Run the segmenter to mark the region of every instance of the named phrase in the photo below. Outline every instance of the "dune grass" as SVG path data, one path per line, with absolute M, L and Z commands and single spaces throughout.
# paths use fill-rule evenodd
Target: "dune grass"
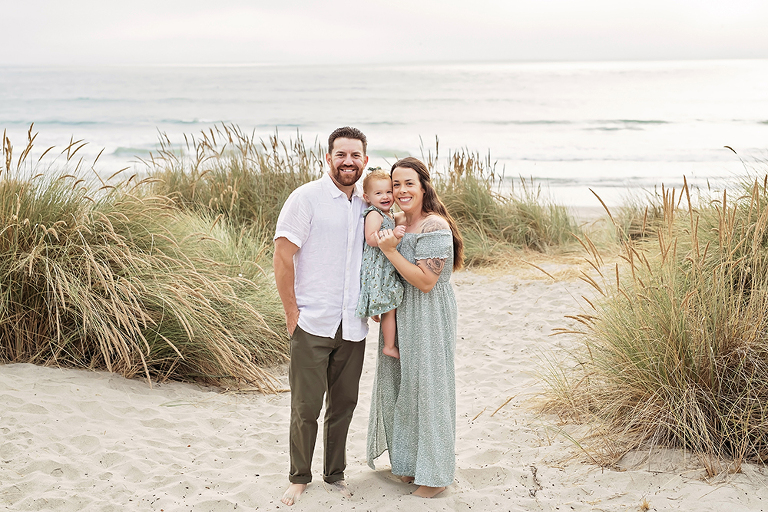
M 291 191 L 323 173 L 323 147 L 307 147 L 300 139 L 283 143 L 276 135 L 264 142 L 242 133 L 236 126 L 223 126 L 186 139 L 185 149 L 174 147 L 166 137 L 147 161 L 148 177 L 103 180 L 76 156 L 85 143 L 72 140 L 58 159 L 44 168 L 42 157 L 31 159 L 34 137 L 30 128 L 28 145 L 17 156 L 4 136 L 0 180 L 0 362 L 21 362 L 108 370 L 129 377 L 141 375 L 151 380 L 188 380 L 222 386 L 252 386 L 262 390 L 274 390 L 275 382 L 262 368 L 287 360 L 288 346 L 281 303 L 275 289 L 271 267 L 272 235 L 281 206 Z M 574 228 L 564 209 L 540 202 L 540 192 L 524 184 L 522 189 L 506 195 L 496 192 L 497 180 L 492 163 L 466 151 L 451 154 L 445 173 L 437 173 L 434 182 L 465 235 L 469 264 L 489 264 L 509 250 L 523 248 L 545 251 L 565 242 Z
M 182 156 L 165 135 L 160 138 L 160 147 L 146 162 L 149 175 L 153 178 L 152 189 L 155 194 L 170 197 L 185 209 L 221 215 L 238 228 L 254 226 L 262 233 L 273 233 L 279 212 L 288 195 L 299 186 L 322 176 L 325 151 L 319 147 L 307 147 L 300 136 L 287 142 L 279 138 L 277 133 L 264 141 L 242 132 L 239 127 L 232 125 L 221 125 L 202 133 L 198 137 L 185 136 L 186 143 Z
M 663 199 L 666 194 L 666 188 L 662 185 L 661 190 L 647 191 L 644 196 L 637 196 L 627 197 L 622 206 L 611 213 L 618 241 L 623 241 L 629 239 L 638 239 L 655 234 L 664 217 Z
M 439 165 L 436 156 L 427 155 L 425 160 L 435 173 L 435 188 L 461 229 L 465 244 L 465 262 L 468 266 L 492 264 L 509 252 L 520 249 L 532 250 L 545 253 L 571 246 L 574 242 L 573 234 L 579 234 L 580 230 L 566 208 L 555 204 L 545 198 L 540 188 L 531 180 L 511 181 L 510 190 L 500 191 L 505 179 L 496 172 L 496 166 L 489 156 L 483 157 L 476 153 L 462 150 L 450 153 L 444 169 L 435 169 Z
M 183 209 L 223 215 L 236 226 L 256 225 L 264 233 L 273 232 L 280 209 L 292 190 L 305 183 L 321 176 L 324 168 L 325 147 L 305 145 L 300 136 L 287 142 L 274 135 L 266 141 L 258 141 L 252 136 L 244 134 L 237 126 L 221 125 L 216 129 L 201 133 L 199 137 L 186 137 L 185 154 L 195 155 L 191 158 L 181 157 L 167 138 L 161 138 L 160 149 L 147 160 L 148 174 L 155 179 L 152 192 L 173 198 Z M 463 150 L 452 152 L 446 161 L 438 160 L 437 147 L 435 153 L 422 156 L 433 174 L 435 186 L 449 211 L 456 219 L 465 241 L 466 265 L 490 264 L 508 252 L 519 248 L 545 252 L 573 243 L 572 233 L 579 233 L 578 227 L 565 208 L 546 201 L 538 185 L 521 179 L 518 186 L 513 182 L 509 193 L 498 192 L 504 178 L 496 174 L 495 165 L 489 157 L 481 158 L 478 154 Z
M 286 360 L 287 346 L 280 303 L 268 273 L 257 266 L 267 253 L 259 241 L 241 228 L 232 227 L 224 220 L 182 212 L 165 196 L 144 194 L 148 182 L 136 182 L 134 178 L 112 184 L 85 177 L 74 164 L 76 150 L 72 144 L 65 150 L 64 170 L 38 169 L 39 164 L 28 161 L 33 139 L 30 135 L 29 144 L 14 163 L 10 141 L 4 140 L 4 167 L 0 172 L 0 341 L 0 361 L 103 369 L 130 377 L 139 375 L 158 380 L 188 380 L 223 386 L 253 386 L 263 390 L 273 390 L 276 382 L 261 368 Z
M 567 360 L 553 363 L 545 377 L 549 386 L 546 410 L 590 424 L 594 430 L 578 444 L 596 463 L 613 464 L 627 451 L 645 445 L 681 446 L 697 454 L 711 476 L 725 470 L 738 471 L 743 461 L 768 461 L 768 188 L 765 180 L 747 185 L 747 193 L 732 197 L 725 192 L 719 199 L 693 202 L 686 186 L 681 209 L 674 191 L 665 190 L 662 199 L 662 222 L 646 240 L 625 239 L 622 257 L 625 265 L 605 271 L 599 252 L 585 239 L 591 262 L 599 274 L 584 277 L 599 293 L 582 314 L 572 317 L 582 328 L 566 330 L 579 332 L 580 343 Z

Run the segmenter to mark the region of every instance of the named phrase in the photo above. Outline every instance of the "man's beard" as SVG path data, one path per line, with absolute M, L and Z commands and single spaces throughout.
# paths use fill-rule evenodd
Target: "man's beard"
M 331 166 L 331 175 L 334 180 L 339 184 L 343 186 L 349 186 L 355 184 L 362 175 L 362 169 L 356 169 L 356 173 L 352 174 L 345 173 L 335 167 Z

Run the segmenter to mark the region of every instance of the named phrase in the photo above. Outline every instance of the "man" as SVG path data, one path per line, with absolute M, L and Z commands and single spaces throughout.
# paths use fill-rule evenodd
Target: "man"
M 368 161 L 366 136 L 356 128 L 345 127 L 335 130 L 329 137 L 326 159 L 330 171 L 321 178 L 299 187 L 288 198 L 278 218 L 275 236 L 274 268 L 276 284 L 285 312 L 287 329 L 291 336 L 289 374 L 291 392 L 290 447 L 290 485 L 280 501 L 291 506 L 312 479 L 311 464 L 317 433 L 317 421 L 325 394 L 326 410 L 324 421 L 324 480 L 346 496 L 350 496 L 344 480 L 346 436 L 357 401 L 360 375 L 362 371 L 367 321 L 354 315 L 360 291 L 360 270 L 364 240 L 362 213 L 366 206 L 358 182 Z

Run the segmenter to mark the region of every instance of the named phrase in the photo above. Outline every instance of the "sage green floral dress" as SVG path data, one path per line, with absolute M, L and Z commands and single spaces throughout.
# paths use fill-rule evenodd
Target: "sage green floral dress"
M 403 287 L 397 271 L 381 250 L 377 247 L 372 247 L 365 242 L 361 267 L 361 281 L 359 301 L 355 313 L 359 318 L 381 314 L 394 309 L 400 304 L 403 294 Z M 362 214 L 364 218 L 373 211 L 383 217 L 381 229 L 395 229 L 395 221 L 390 216 L 374 206 L 370 206 Z
M 398 247 L 399 252 L 410 262 L 434 258 L 445 259 L 445 265 L 433 289 L 426 294 L 405 281 L 403 299 L 397 310 L 397 328 L 400 360 L 382 355 L 383 337 L 379 333 L 379 347 L 369 420 L 367 444 L 368 465 L 375 470 L 374 460 L 388 449 L 393 474 L 401 476 L 413 476 L 417 485 L 440 487 L 449 485 L 454 481 L 456 412 L 454 358 L 457 320 L 457 307 L 450 279 L 453 263 L 453 242 L 451 230 L 445 229 L 426 233 L 406 233 Z

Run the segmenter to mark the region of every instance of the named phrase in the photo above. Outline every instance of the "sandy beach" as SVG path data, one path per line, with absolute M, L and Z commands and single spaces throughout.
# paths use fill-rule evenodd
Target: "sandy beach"
M 557 417 L 539 415 L 533 406 L 543 387 L 536 374 L 541 369 L 543 356 L 568 348 L 574 340 L 566 336 L 549 336 L 553 328 L 568 325 L 562 315 L 578 312 L 577 296 L 591 293 L 567 260 L 544 259 L 536 262 L 559 279 L 555 282 L 530 268 L 511 268 L 502 272 L 459 272 L 453 277 L 460 312 L 456 357 L 457 393 L 457 469 L 455 483 L 436 499 L 424 500 L 409 495 L 416 486 L 402 484 L 391 475 L 386 455 L 378 460 L 376 472 L 366 466 L 365 445 L 377 329 L 371 324 L 359 404 L 349 433 L 347 481 L 355 496 L 347 500 L 325 488 L 320 477 L 322 440 L 318 440 L 314 464 L 315 480 L 293 508 L 279 502 L 287 483 L 289 392 L 273 395 L 231 392 L 179 383 L 153 384 L 104 373 L 13 364 L 0 366 L 0 506 L 10 511 L 200 511 L 265 510 L 404 511 L 408 510 L 471 511 L 765 510 L 768 506 L 768 473 L 763 466 L 745 465 L 741 472 L 708 479 L 694 457 L 677 450 L 660 450 L 653 453 L 629 453 L 615 469 L 604 469 L 582 461 L 571 442 L 557 434 Z M 277 369 L 283 382 L 287 381 L 284 369 Z

